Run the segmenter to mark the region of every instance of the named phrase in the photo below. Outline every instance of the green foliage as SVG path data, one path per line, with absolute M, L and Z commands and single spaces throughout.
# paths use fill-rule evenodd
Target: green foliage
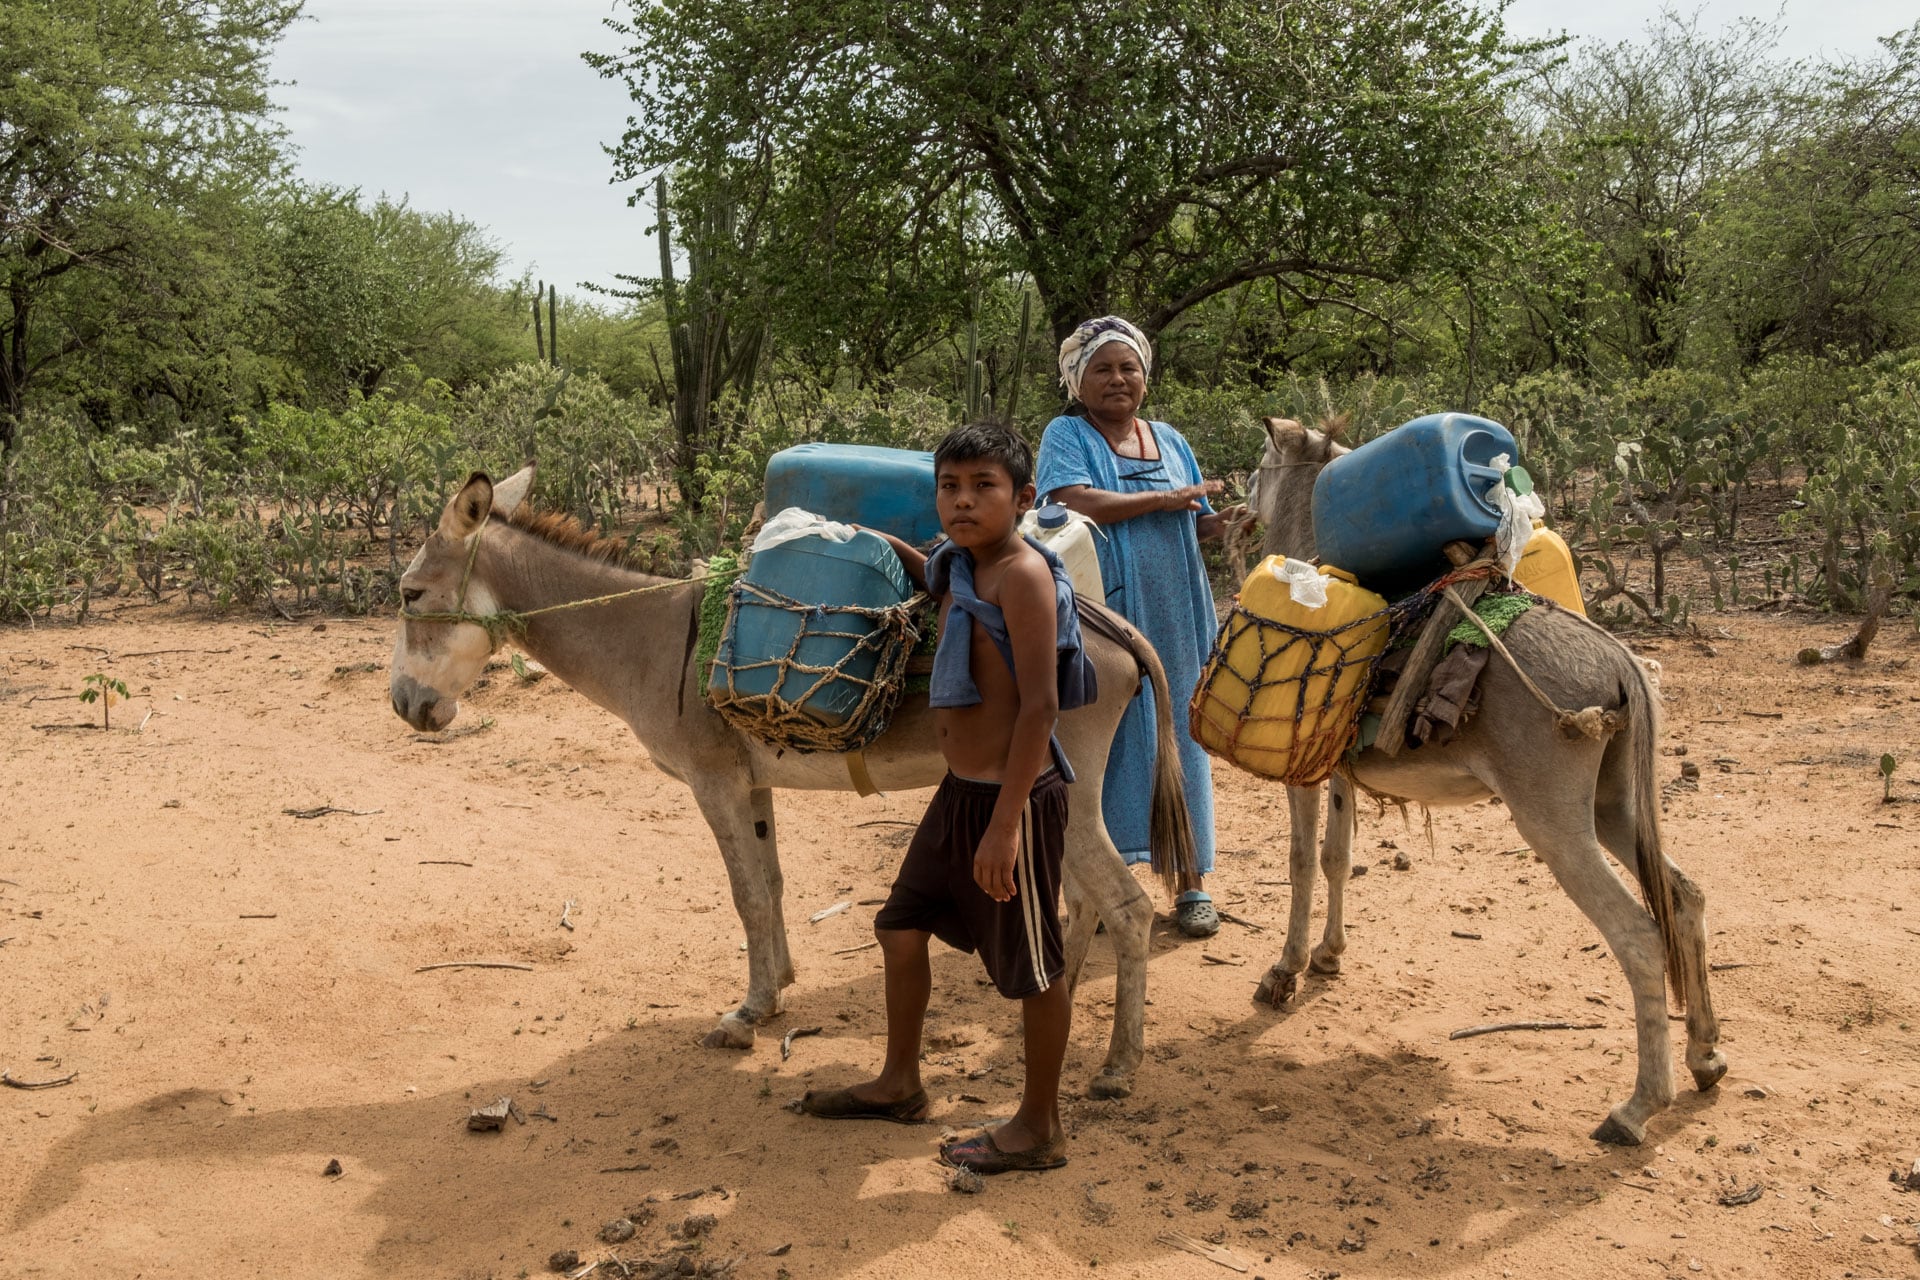
M 10 449 L 32 383 L 116 336 L 140 335 L 181 317 L 182 302 L 193 298 L 203 254 L 230 223 L 237 196 L 269 180 L 280 164 L 277 129 L 269 119 L 267 55 L 300 6 L 279 0 L 184 0 L 157 7 L 142 0 L 11 0 L 0 8 L 0 192 L 0 276 L 9 286 L 0 293 L 0 453 Z

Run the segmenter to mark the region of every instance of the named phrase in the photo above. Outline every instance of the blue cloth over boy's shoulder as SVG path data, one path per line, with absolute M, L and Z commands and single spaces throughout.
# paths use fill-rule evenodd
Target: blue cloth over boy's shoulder
M 930 704 L 936 708 L 976 706 L 982 699 L 971 673 L 972 626 L 965 619 L 978 620 L 1012 672 L 1015 668 L 1010 638 L 1003 610 L 976 595 L 972 555 L 949 541 L 940 546 L 926 562 L 925 577 L 930 595 L 951 595 L 951 611 L 941 629 L 930 680 Z M 1055 589 L 1058 706 L 1063 711 L 1091 704 L 1098 698 L 1094 667 L 1085 653 L 1072 582 L 1060 557 L 1029 537 L 1027 542 L 1049 565 Z M 1052 756 L 1063 777 L 1071 783 L 1075 776 L 1056 738 L 1049 738 Z

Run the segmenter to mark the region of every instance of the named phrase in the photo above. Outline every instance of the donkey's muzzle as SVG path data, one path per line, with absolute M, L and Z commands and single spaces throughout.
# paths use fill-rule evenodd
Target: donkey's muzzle
M 431 732 L 445 728 L 457 715 L 458 703 L 456 699 L 443 699 L 437 692 L 407 676 L 395 676 L 390 683 L 391 703 L 397 715 L 417 730 Z

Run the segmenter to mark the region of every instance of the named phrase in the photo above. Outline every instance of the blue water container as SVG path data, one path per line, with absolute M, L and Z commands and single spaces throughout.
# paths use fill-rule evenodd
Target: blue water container
M 1343 568 L 1375 590 L 1421 585 L 1449 569 L 1442 547 L 1453 540 L 1477 543 L 1496 532 L 1500 515 L 1490 495 L 1503 478 L 1489 463 L 1500 453 L 1518 462 L 1518 450 L 1511 433 L 1498 423 L 1472 415 L 1450 413 L 1425 416 L 1406 423 L 1328 463 L 1319 474 L 1312 493 L 1316 550 L 1322 564 Z
M 895 535 L 916 546 L 924 546 L 941 532 L 936 508 L 933 454 L 927 452 L 844 444 L 808 443 L 783 450 L 769 458 L 766 470 L 764 511 L 770 516 L 788 507 L 797 507 L 835 521 L 858 524 Z
M 774 662 L 792 651 L 797 664 L 824 669 L 841 662 L 874 627 L 869 619 L 843 611 L 849 607 L 875 609 L 902 604 L 913 593 L 898 556 L 884 539 L 863 530 L 843 544 L 818 536 L 799 537 L 754 554 L 741 581 L 732 587 L 733 603 L 710 678 L 710 689 L 716 696 L 727 692 L 729 671 L 735 698 L 773 695 L 799 707 L 824 726 L 842 724 L 859 705 L 874 674 L 877 653 L 859 653 L 840 676 L 819 685 L 823 675 Z M 798 612 L 756 594 L 750 587 L 759 586 L 786 599 L 816 606 L 811 612 Z

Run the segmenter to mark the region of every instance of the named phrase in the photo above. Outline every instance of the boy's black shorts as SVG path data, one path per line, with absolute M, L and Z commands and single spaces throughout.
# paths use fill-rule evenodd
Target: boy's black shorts
M 1061 871 L 1068 812 L 1067 783 L 1052 769 L 1035 782 L 1024 814 L 1014 873 L 1016 893 L 1007 903 L 996 902 L 972 878 L 975 850 L 989 825 L 1000 793 L 1000 784 L 961 778 L 949 773 L 940 785 L 910 845 L 888 899 L 875 919 L 877 929 L 927 931 L 960 951 L 978 952 L 999 992 L 1016 1000 L 1045 992 L 1065 971 L 1059 912 Z

